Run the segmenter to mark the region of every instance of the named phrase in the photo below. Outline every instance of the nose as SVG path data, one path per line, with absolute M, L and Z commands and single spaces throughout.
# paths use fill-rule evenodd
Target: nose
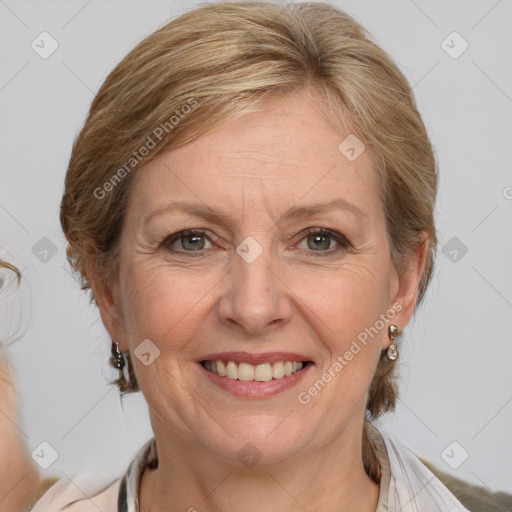
M 261 253 L 254 261 L 244 259 L 238 253 L 234 256 L 231 269 L 224 278 L 225 289 L 220 299 L 218 309 L 220 321 L 232 329 L 236 328 L 242 334 L 257 336 L 268 334 L 276 329 L 284 327 L 292 318 L 292 305 L 290 299 L 290 290 L 279 273 L 280 266 L 265 247 Z

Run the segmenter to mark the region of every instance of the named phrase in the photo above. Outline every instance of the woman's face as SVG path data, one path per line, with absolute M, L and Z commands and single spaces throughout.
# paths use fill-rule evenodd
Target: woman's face
M 381 351 L 391 343 L 386 330 L 391 323 L 403 328 L 413 311 L 420 268 L 414 264 L 400 280 L 391 263 L 378 179 L 366 150 L 354 159 L 361 148 L 350 139 L 338 148 L 349 134 L 337 132 L 323 118 L 313 96 L 305 93 L 283 98 L 263 112 L 248 114 L 185 147 L 166 153 L 137 171 L 122 233 L 119 281 L 102 297 L 102 318 L 112 337 L 120 341 L 122 351 L 131 351 L 139 383 L 148 402 L 155 436 L 170 436 L 191 449 L 195 447 L 234 461 L 247 456 L 273 462 L 325 446 L 344 433 L 360 438 L 368 391 Z

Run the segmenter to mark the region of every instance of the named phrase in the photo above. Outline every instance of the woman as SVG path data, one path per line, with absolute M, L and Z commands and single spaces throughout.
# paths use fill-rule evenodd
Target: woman
M 14 374 L 7 358 L 0 346 L 0 510 L 19 512 L 28 503 L 29 499 L 36 491 L 40 483 L 38 474 L 35 465 L 30 457 L 23 437 L 19 429 L 18 402 L 15 390 Z
M 9 307 L 13 296 L 10 292 L 21 281 L 21 274 L 16 267 L 5 261 L 0 260 L 0 292 L 2 307 L 0 314 L 1 321 L 0 342 L 0 510 L 20 512 L 36 491 L 41 482 L 34 463 L 30 457 L 19 425 L 18 408 L 18 401 L 15 386 L 15 375 L 3 346 L 12 342 L 20 336 L 20 326 L 11 321 L 16 317 L 16 312 Z
M 71 156 L 61 208 L 61 222 L 69 244 L 68 257 L 97 304 L 112 341 L 112 363 L 121 372 L 116 382 L 123 393 L 141 390 L 148 403 L 154 438 L 143 447 L 123 477 L 100 488 L 86 488 L 62 479 L 32 509 L 78 511 L 251 510 L 398 511 L 467 510 L 413 454 L 370 421 L 395 407 L 394 372 L 400 349 L 399 336 L 423 298 L 432 274 L 436 240 L 433 213 L 436 191 L 436 166 L 433 151 L 407 81 L 386 53 L 373 43 L 358 22 L 334 7 L 318 3 L 278 6 L 267 2 L 209 4 L 186 14 L 147 37 L 111 72 L 94 100 Z

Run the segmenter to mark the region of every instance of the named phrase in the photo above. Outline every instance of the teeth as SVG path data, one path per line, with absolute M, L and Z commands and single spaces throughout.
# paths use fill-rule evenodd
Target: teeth
M 248 381 L 254 380 L 255 372 L 254 366 L 250 364 L 244 363 L 243 362 L 238 365 L 238 378 L 239 380 Z
M 205 361 L 204 366 L 206 369 L 219 374 L 220 376 L 235 380 L 248 381 L 258 381 L 263 382 L 281 378 L 292 375 L 303 368 L 304 362 L 282 361 L 271 363 L 266 363 L 255 365 L 243 362 L 237 363 L 233 361 L 224 361 L 218 360 L 216 361 Z
M 238 366 L 235 362 L 231 361 L 228 361 L 226 369 L 227 377 L 231 379 L 238 379 Z
M 272 380 L 272 365 L 269 363 L 263 363 L 265 364 L 261 364 L 257 365 L 255 371 L 254 376 L 254 380 L 263 382 Z
M 284 377 L 285 372 L 284 371 L 284 363 L 282 362 L 275 362 L 273 365 L 272 377 L 276 379 Z

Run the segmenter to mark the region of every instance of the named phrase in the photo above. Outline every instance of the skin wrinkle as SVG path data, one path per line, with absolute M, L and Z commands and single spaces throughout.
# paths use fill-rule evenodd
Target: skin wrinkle
M 306 211 L 308 217 L 312 220 L 322 214 L 325 218 L 327 214 L 323 212 L 316 207 L 296 205 L 284 213 L 277 215 L 268 213 L 272 208 L 267 203 L 266 195 L 262 193 L 266 211 L 261 212 L 273 220 L 273 226 L 267 232 L 271 231 L 275 227 L 279 228 L 279 224 L 297 216 L 305 217 Z M 186 202 L 182 209 L 181 202 L 172 202 L 170 204 L 157 208 L 143 218 L 142 225 L 145 227 L 151 224 L 154 219 L 166 214 L 171 214 L 174 210 L 182 216 L 184 213 L 184 207 L 188 210 L 189 206 L 195 211 L 197 207 Z M 207 221 L 217 224 L 222 228 L 226 226 L 229 228 L 231 237 L 233 230 L 233 222 L 224 215 L 215 210 L 208 208 L 212 213 L 206 213 Z M 368 223 L 368 216 L 354 205 L 338 197 L 337 202 L 344 211 L 359 216 L 358 221 L 364 220 Z M 243 225 L 244 214 L 246 209 L 243 206 L 241 224 Z M 242 187 L 242 206 L 244 203 L 244 190 Z M 141 244 L 144 240 L 143 236 L 139 234 Z M 351 238 L 354 239 L 354 232 L 349 232 Z M 204 213 L 198 213 L 198 217 L 203 218 Z M 191 213 L 190 218 L 195 219 L 196 215 Z M 339 217 L 334 217 L 336 222 L 340 222 Z M 328 206 L 324 201 L 321 206 Z M 199 204 L 200 212 L 204 209 Z M 367 223 L 364 229 L 368 229 Z M 298 216 L 296 212 L 301 212 Z M 349 229 L 350 225 L 346 227 Z
M 141 491 L 141 512 L 167 510 L 169 502 L 186 511 L 194 502 L 210 512 L 232 509 L 290 511 L 301 510 L 335 512 L 343 502 L 347 510 L 373 512 L 377 503 L 378 486 L 365 475 L 361 457 L 361 435 L 369 385 L 382 350 L 390 343 L 384 329 L 305 407 L 297 402 L 297 394 L 312 385 L 350 345 L 353 339 L 397 301 L 404 305 L 393 321 L 403 329 L 412 315 L 418 279 L 418 267 L 413 264 L 400 281 L 391 263 L 379 182 L 367 153 L 350 163 L 336 148 L 346 134 L 335 132 L 299 95 L 274 103 L 271 117 L 265 111 L 247 115 L 186 146 L 158 157 L 135 176 L 121 239 L 120 279 L 112 285 L 112 299 L 101 316 L 112 337 L 119 340 L 122 350 L 134 350 L 143 339 L 149 339 L 160 348 L 160 356 L 148 367 L 133 358 L 138 381 L 147 401 L 159 456 L 159 469 L 144 474 Z M 293 389 L 263 400 L 238 399 L 207 382 L 195 360 L 209 351 L 240 350 L 251 352 L 286 350 L 302 353 L 315 362 L 309 374 Z M 236 218 L 229 230 L 189 216 L 162 216 L 143 232 L 141 219 L 161 204 L 176 200 L 202 201 Z M 161 239 L 171 232 L 201 228 L 223 243 L 220 250 L 205 249 L 202 257 L 175 256 L 168 249 L 156 249 Z M 295 219 L 275 225 L 276 214 L 300 203 L 324 202 L 340 196 L 357 205 L 368 215 L 365 220 L 344 212 L 323 214 L 311 219 Z M 327 228 L 347 235 L 355 250 L 341 250 L 330 256 L 307 257 L 307 237 L 286 239 L 308 227 Z M 234 160 L 228 166 L 222 155 L 260 151 L 262 155 L 276 155 L 268 161 L 257 187 L 243 172 L 253 173 L 254 160 L 236 159 L 236 168 L 245 178 L 220 180 L 218 176 L 232 177 Z M 233 251 L 246 236 L 253 236 L 263 247 L 263 253 L 249 265 Z M 260 462 L 249 470 L 241 464 L 236 454 L 249 441 L 263 453 Z M 284 135 L 297 142 L 288 154 L 274 144 Z M 266 172 L 282 176 L 275 187 L 265 180 Z M 318 154 L 337 166 L 331 170 L 318 163 Z M 298 173 L 286 162 L 293 157 L 305 173 Z M 312 486 L 310 474 L 317 474 Z M 120 330 L 113 318 L 125 328 Z
M 223 159 L 228 161 L 231 160 L 242 160 L 244 164 L 251 161 L 255 163 L 255 168 L 258 168 L 256 164 L 260 163 L 267 164 L 276 164 L 289 166 L 293 167 L 297 169 L 301 169 L 301 165 L 295 163 L 291 160 L 281 160 L 274 156 L 263 153 L 257 154 L 259 153 L 254 151 L 252 152 L 241 152 L 237 155 L 233 155 L 227 154 L 223 156 Z M 253 176 L 245 174 L 244 173 L 243 177 L 255 178 L 256 179 L 261 179 L 261 175 L 257 174 Z M 273 177 L 278 178 L 279 174 L 270 176 Z M 232 175 L 228 176 L 231 177 Z

